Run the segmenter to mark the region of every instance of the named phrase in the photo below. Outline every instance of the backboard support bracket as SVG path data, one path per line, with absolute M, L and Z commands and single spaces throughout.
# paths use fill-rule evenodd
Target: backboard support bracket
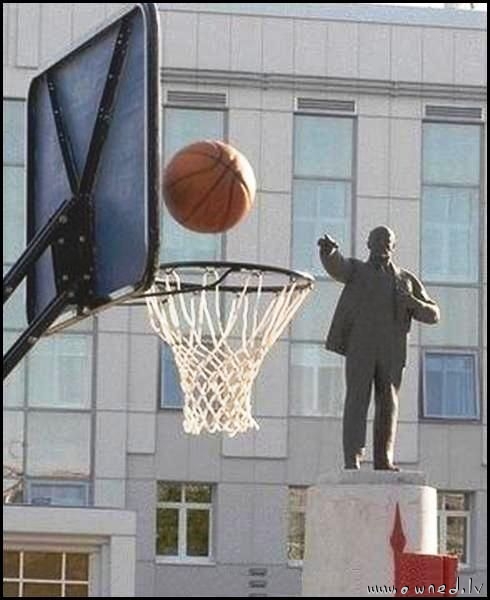
M 3 378 L 5 379 L 17 364 L 34 345 L 61 313 L 70 304 L 77 305 L 80 312 L 90 302 L 93 266 L 90 262 L 90 254 L 86 249 L 89 238 L 89 207 L 82 197 L 74 197 L 64 201 L 42 229 L 41 228 L 3 280 L 3 303 L 7 301 L 30 271 L 37 260 L 50 248 L 53 262 L 56 268 L 56 296 L 29 325 L 5 355 L 3 361 Z

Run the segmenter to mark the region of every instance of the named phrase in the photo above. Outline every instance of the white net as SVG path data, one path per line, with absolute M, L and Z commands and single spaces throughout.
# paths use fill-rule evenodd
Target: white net
M 205 267 L 194 279 L 195 291 L 188 291 L 189 274 L 184 284 L 177 268 L 162 271 L 158 287 L 154 286 L 149 292 L 168 295 L 148 296 L 146 300 L 152 326 L 164 341 L 172 348 L 184 396 L 184 429 L 187 433 L 198 434 L 202 431 L 227 433 L 229 437 L 259 426 L 252 415 L 251 396 L 253 382 L 268 351 L 286 327 L 312 287 L 312 281 L 290 279 L 281 285 L 270 285 L 264 281 L 266 274 L 261 270 L 244 269 L 229 271 L 224 267 Z

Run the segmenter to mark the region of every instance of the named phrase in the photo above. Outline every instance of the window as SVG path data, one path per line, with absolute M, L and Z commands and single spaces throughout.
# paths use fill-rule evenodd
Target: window
M 43 339 L 35 347 L 16 367 L 4 383 L 4 422 L 8 422 L 4 436 L 4 492 L 4 501 L 34 501 L 38 494 L 45 499 L 48 495 L 46 488 L 30 486 L 29 477 L 72 479 L 63 486 L 52 487 L 49 493 L 53 504 L 87 504 L 87 484 L 79 481 L 90 477 L 93 343 L 91 334 L 69 333 Z M 4 248 L 3 269 L 4 275 L 18 259 L 25 246 L 25 136 L 26 130 L 25 101 L 4 100 L 3 145 L 4 198 L 3 203 L 4 229 Z M 4 313 L 4 353 L 10 348 L 27 326 L 25 312 L 25 280 L 6 303 Z
M 156 554 L 166 559 L 200 561 L 204 560 L 208 561 L 212 556 L 211 544 L 212 536 L 212 486 L 205 484 L 186 484 L 157 482 L 157 527 Z
M 470 494 L 466 493 L 444 492 L 438 492 L 438 520 L 439 552 L 442 554 L 449 554 L 458 556 L 460 567 L 469 566 L 470 558 L 469 550 L 470 546 Z
M 67 506 L 88 506 L 88 483 L 55 482 L 30 481 L 28 485 L 28 496 L 27 500 L 29 504 L 40 505 Z
M 479 237 L 481 129 L 479 125 L 471 125 L 436 123 L 425 123 L 423 127 L 423 190 L 422 213 L 422 273 L 425 280 L 436 282 L 461 283 L 476 283 L 479 277 Z
M 424 400 L 423 407 L 424 417 L 432 418 L 461 419 L 475 419 L 479 417 L 478 396 L 476 390 L 476 353 L 445 353 L 427 350 L 424 354 Z
M 166 107 L 164 114 L 164 159 L 167 163 L 174 153 L 181 148 L 193 142 L 205 139 L 211 139 L 224 140 L 225 111 L 213 110 L 203 110 Z M 217 260 L 221 254 L 221 236 L 191 232 L 180 225 L 170 216 L 168 212 L 164 210 L 162 229 L 162 250 L 161 259 L 165 262 L 198 260 Z
M 290 487 L 288 500 L 289 504 L 288 517 L 288 534 L 287 551 L 288 561 L 290 565 L 301 565 L 304 558 L 305 538 L 306 499 L 307 495 L 307 487 Z
M 327 232 L 337 240 L 342 249 L 348 252 L 351 245 L 351 220 L 353 185 L 353 120 L 349 118 L 296 115 L 294 126 L 294 170 L 293 193 L 293 246 L 292 253 L 293 267 L 320 275 L 326 275 L 318 257 L 318 253 L 312 250 L 320 236 Z
M 91 398 L 91 362 L 92 354 L 91 349 L 92 341 L 91 337 L 84 335 L 65 334 L 41 340 L 28 355 L 28 390 L 29 406 L 34 407 L 69 408 L 90 408 Z
M 167 345 L 163 344 L 161 348 L 161 385 L 160 404 L 161 408 L 182 408 L 183 404 L 183 392 L 180 385 L 179 375 L 171 349 Z
M 88 597 L 89 567 L 89 555 L 76 553 L 15 551 L 6 550 L 3 555 L 3 597 L 66 597 L 75 596 Z
M 339 356 L 326 352 L 323 345 L 315 344 L 292 343 L 291 348 L 291 375 L 290 379 L 291 387 L 291 413 L 295 415 L 312 416 L 324 416 L 341 417 L 345 393 L 345 388 L 343 370 L 343 359 Z

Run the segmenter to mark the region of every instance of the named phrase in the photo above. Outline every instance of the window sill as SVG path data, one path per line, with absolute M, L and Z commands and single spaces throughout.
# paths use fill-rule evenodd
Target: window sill
M 422 416 L 418 419 L 420 423 L 433 424 L 461 424 L 478 425 L 482 425 L 482 421 L 480 417 L 449 417 L 443 416 L 439 417 L 431 416 Z
M 157 565 L 178 566 L 195 566 L 212 567 L 216 567 L 216 562 L 212 559 L 205 559 L 187 558 L 183 559 L 175 557 L 155 556 L 155 562 Z

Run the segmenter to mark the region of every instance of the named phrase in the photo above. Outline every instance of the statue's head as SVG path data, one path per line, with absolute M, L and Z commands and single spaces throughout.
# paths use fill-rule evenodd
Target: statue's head
M 370 251 L 370 255 L 374 258 L 386 260 L 391 259 L 395 246 L 396 238 L 394 232 L 386 226 L 378 226 L 371 231 L 368 238 L 367 246 Z

